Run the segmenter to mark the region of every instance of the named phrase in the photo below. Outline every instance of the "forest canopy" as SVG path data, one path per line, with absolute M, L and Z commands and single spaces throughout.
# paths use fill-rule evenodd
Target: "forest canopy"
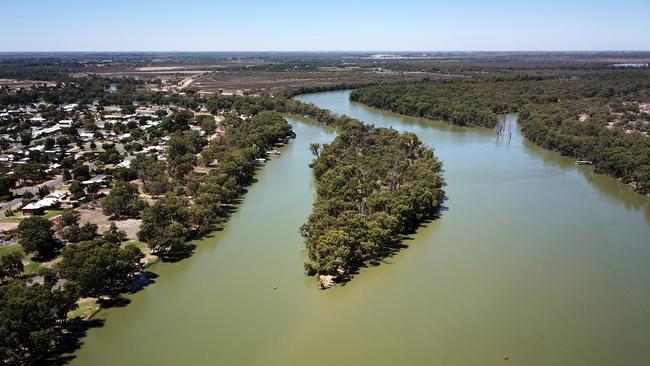
M 305 239 L 310 261 L 305 264 L 308 273 L 331 274 L 348 274 L 367 263 L 375 263 L 402 247 L 401 240 L 404 234 L 411 232 L 425 221 L 436 216 L 444 194 L 442 189 L 441 164 L 434 155 L 433 150 L 423 145 L 416 135 L 409 133 L 399 133 L 395 130 L 364 125 L 354 120 L 348 120 L 339 128 L 340 134 L 332 143 L 321 147 L 314 144 L 312 151 L 317 157 L 312 164 L 317 194 L 312 213 L 300 230 Z
M 364 87 L 351 92 L 351 99 L 375 107 L 413 116 L 441 120 L 460 126 L 473 126 L 496 127 L 501 114 L 516 112 L 524 134 L 529 140 L 544 147 L 578 159 L 593 162 L 596 171 L 613 176 L 633 186 L 638 192 L 646 193 L 650 192 L 650 98 L 650 72 L 646 70 L 622 70 L 547 77 L 478 77 L 453 80 L 392 83 Z

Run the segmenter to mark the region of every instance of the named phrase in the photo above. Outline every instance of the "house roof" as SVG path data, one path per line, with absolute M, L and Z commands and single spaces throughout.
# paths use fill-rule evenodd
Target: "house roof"
M 47 197 L 45 198 L 40 200 L 36 202 L 31 203 L 23 207 L 23 210 L 32 210 L 44 208 L 48 208 L 55 205 L 59 203 L 59 199 L 51 197 Z

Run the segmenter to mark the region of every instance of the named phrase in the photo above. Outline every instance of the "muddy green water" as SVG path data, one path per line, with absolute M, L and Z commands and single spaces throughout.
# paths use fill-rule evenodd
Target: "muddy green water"
M 302 240 L 296 231 L 310 213 L 313 196 L 309 167 L 311 142 L 329 142 L 335 133 L 302 119 L 289 118 L 299 137 L 261 171 L 244 202 L 223 231 L 199 242 L 195 256 L 180 263 L 155 265 L 156 283 L 133 296 L 129 306 L 104 311 L 105 327 L 90 330 L 72 364 L 79 365 L 587 365 L 650 365 L 650 201 L 612 179 L 591 173 L 588 167 L 576 167 L 572 161 L 528 143 L 515 131 L 511 138 L 497 139 L 491 130 L 454 128 L 444 124 L 387 113 L 348 102 L 348 91 L 304 95 L 298 99 L 381 126 L 416 132 L 425 143 L 433 145 L 445 165 L 447 199 L 442 218 L 422 228 L 406 242 L 410 247 L 380 266 L 365 270 L 348 285 L 325 291 L 317 290 L 313 280 L 302 275 Z

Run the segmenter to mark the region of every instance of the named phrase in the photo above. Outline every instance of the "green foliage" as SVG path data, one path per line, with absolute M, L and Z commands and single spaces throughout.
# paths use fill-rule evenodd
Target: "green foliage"
M 213 116 L 203 116 L 205 117 L 201 119 L 201 125 L 200 123 L 201 128 L 209 134 L 213 132 L 216 128 L 216 123 Z
M 192 171 L 196 163 L 196 154 L 200 152 L 205 143 L 204 139 L 200 138 L 196 131 L 188 131 L 190 132 L 172 134 L 167 144 L 167 155 L 170 172 L 176 179 L 182 180 L 185 175 Z
M 311 143 L 309 147 L 310 150 L 312 154 L 313 155 L 317 158 L 320 156 L 321 144 L 317 143 Z
M 0 198 L 7 198 L 9 197 L 13 194 L 10 190 L 14 187 L 16 182 L 16 178 L 11 176 L 3 176 L 1 177 L 0 178 Z
M 109 194 L 102 202 L 103 212 L 107 215 L 119 218 L 130 217 L 137 217 L 146 206 L 146 202 L 145 202 L 139 198 L 139 192 L 137 186 L 133 184 L 117 181 L 119 182 L 115 182 Z
M 135 173 L 137 178 L 142 180 L 143 184 L 143 190 L 147 193 L 157 196 L 166 193 L 170 184 L 166 174 L 166 168 L 165 163 L 157 159 L 157 157 L 153 155 L 138 155 L 131 163 L 131 168 Z
M 137 177 L 137 176 L 135 172 L 132 168 L 118 167 L 112 171 L 112 173 L 113 179 L 125 182 L 134 181 Z
M 48 358 L 63 338 L 63 332 L 67 313 L 75 308 L 76 294 L 67 287 L 63 289 L 54 289 L 47 285 L 34 284 L 30 285 L 20 280 L 12 280 L 7 284 L 0 286 L 0 336 L 2 340 L 0 344 L 0 357 L 6 364 L 33 364 Z
M 650 192 L 650 140 L 645 137 L 626 133 L 620 130 L 604 128 L 596 124 L 598 116 L 592 115 L 592 121 L 586 123 L 578 121 L 574 114 L 580 108 L 570 101 L 564 101 L 553 105 L 541 106 L 528 106 L 520 113 L 523 134 L 531 141 L 543 147 L 583 160 L 588 160 L 593 162 L 596 172 L 607 174 L 632 185 L 638 192 L 645 193 Z
M 122 157 L 117 150 L 114 145 L 111 146 L 103 145 L 104 151 L 97 156 L 97 160 L 102 164 L 116 164 L 122 161 Z
M 22 260 L 23 255 L 20 251 L 15 251 L 4 254 L 0 258 L 0 279 L 4 280 L 8 278 L 16 278 L 23 272 L 24 268 Z
M 64 169 L 63 172 L 63 180 L 66 182 L 71 180 L 72 179 L 72 175 L 68 169 Z
M 71 194 L 74 199 L 78 199 L 84 196 L 85 194 L 85 189 L 84 185 L 80 183 L 81 182 L 74 180 L 70 185 L 69 190 Z
M 76 243 L 76 242 L 93 240 L 97 235 L 98 226 L 93 223 L 88 222 L 81 226 L 75 224 L 68 227 L 63 230 L 63 237 L 67 240 L 72 243 Z
M 401 236 L 417 228 L 423 221 L 435 217 L 444 195 L 440 173 L 441 165 L 430 148 L 423 146 L 415 134 L 399 133 L 395 130 L 362 125 L 358 122 L 349 122 L 341 130 L 340 135 L 330 144 L 323 147 L 318 158 L 312 164 L 318 197 L 307 223 L 302 226 L 301 233 L 306 239 L 306 245 L 311 262 L 306 264 L 307 271 L 325 274 L 336 274 L 339 269 L 346 271 L 357 268 L 370 261 L 375 261 L 399 249 Z
M 88 241 L 77 244 L 70 245 L 64 248 L 61 255 L 62 259 L 58 268 L 62 278 L 72 281 L 78 288 L 80 295 L 95 297 L 105 295 L 114 295 L 122 291 L 125 287 L 141 269 L 142 252 L 134 246 L 130 245 L 124 248 L 114 244 L 101 241 Z
M 350 96 L 352 100 L 399 113 L 433 119 L 440 119 L 462 126 L 468 125 L 494 127 L 498 120 L 498 114 L 518 111 L 523 133 L 531 141 L 541 146 L 581 160 L 592 161 L 597 172 L 608 174 L 630 184 L 641 193 L 650 193 L 650 139 L 640 134 L 650 132 L 649 121 L 639 110 L 639 103 L 650 103 L 650 73 L 646 70 L 610 70 L 587 73 L 580 73 L 579 77 L 571 75 L 547 77 L 476 77 L 453 80 L 392 83 L 370 86 L 353 91 Z M 589 118 L 580 119 L 581 114 Z
M 47 169 L 45 165 L 39 163 L 31 162 L 26 164 L 20 164 L 15 166 L 14 176 L 17 180 L 26 182 L 30 183 L 36 183 L 44 181 L 49 175 L 44 171 Z
M 442 120 L 461 126 L 477 126 L 494 127 L 499 119 L 497 113 L 510 112 L 510 106 L 505 103 L 491 102 L 495 98 L 487 99 L 484 94 L 467 92 L 474 86 L 473 82 L 453 82 L 441 81 L 439 82 L 428 82 L 385 84 L 371 86 L 355 90 L 350 94 L 350 99 L 379 108 L 386 109 L 398 113 L 431 119 Z
M 80 219 L 80 213 L 73 209 L 65 209 L 59 218 L 59 222 L 60 226 L 65 228 L 66 227 L 74 225 L 77 225 Z
M 138 235 L 138 239 L 147 243 L 152 253 L 167 252 L 171 252 L 179 248 L 189 239 L 190 235 L 191 225 L 189 207 L 189 203 L 187 199 L 169 193 L 154 203 L 154 205 L 144 210 L 142 217 L 142 223 Z
M 32 202 L 36 201 L 36 196 L 30 191 L 25 191 L 22 196 L 22 205 L 24 206 Z
M 168 132 L 174 132 L 183 131 L 188 129 L 190 120 L 193 118 L 193 114 L 189 111 L 183 110 L 175 113 L 168 117 L 163 118 L 161 125 L 162 128 Z
M 44 185 L 43 186 L 39 186 L 38 189 L 37 193 L 39 198 L 43 198 L 50 194 L 51 192 L 48 186 Z
M 114 222 L 111 222 L 109 229 L 105 231 L 102 235 L 103 241 L 114 244 L 118 245 L 127 239 L 127 235 L 125 231 L 119 230 L 117 226 Z
M 291 134 L 291 127 L 277 112 L 263 112 L 243 122 L 236 115 L 227 118 L 226 137 L 206 147 L 201 153 L 219 162 L 207 175 L 198 175 L 192 172 L 195 154 L 200 151 L 204 142 L 194 132 L 176 133 L 168 142 L 168 161 L 173 176 L 185 185 L 182 194 L 190 194 L 194 197 L 191 203 L 186 197 L 173 192 L 168 192 L 152 206 L 144 210 L 142 217 L 143 221 L 138 236 L 139 240 L 146 242 L 153 253 L 172 253 L 182 248 L 189 239 L 216 229 L 226 214 L 223 204 L 233 204 L 245 191 L 245 187 L 252 183 L 255 172 L 254 159 L 265 156 L 265 152 L 280 140 Z M 153 191 L 156 183 L 167 184 L 163 163 L 151 156 L 143 156 L 135 159 L 132 165 L 149 190 Z M 186 168 L 178 170 L 186 164 Z
M 87 180 L 91 178 L 89 168 L 88 166 L 81 163 L 76 163 L 78 164 L 75 164 L 72 170 L 72 174 L 74 178 L 75 179 L 79 181 Z
M 58 244 L 53 237 L 52 224 L 49 220 L 41 217 L 30 217 L 22 220 L 18 226 L 17 233 L 21 245 L 26 252 L 36 252 L 41 256 L 46 256 L 52 254 L 56 249 Z

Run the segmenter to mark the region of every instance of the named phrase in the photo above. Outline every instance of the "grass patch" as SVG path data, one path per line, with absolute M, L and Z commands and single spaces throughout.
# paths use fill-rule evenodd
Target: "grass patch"
M 6 217 L 5 220 L 11 222 L 20 222 L 24 218 L 22 214 L 18 212 L 11 216 Z
M 144 252 L 147 250 L 147 244 L 138 240 L 130 240 L 128 241 L 124 242 L 121 244 L 124 248 L 125 247 L 128 245 L 133 245 L 140 249 L 140 250 Z
M 18 212 L 11 216 L 4 218 L 8 221 L 14 222 L 18 222 L 22 221 L 25 217 L 26 216 L 23 216 L 21 212 Z M 48 219 L 50 219 L 62 213 L 64 211 L 62 210 L 49 210 L 43 215 L 39 217 L 42 217 Z
M 19 244 L 14 244 L 8 246 L 0 247 L 0 256 L 14 252 L 20 252 L 24 256 L 25 254 L 22 248 Z
M 128 245 L 133 245 L 137 247 L 146 256 L 148 256 L 147 262 L 145 263 L 144 268 L 147 268 L 154 264 L 159 262 L 160 260 L 159 256 L 151 255 L 148 249 L 147 244 L 138 240 L 131 240 L 129 241 L 124 242 L 121 244 L 124 248 Z
M 148 259 L 146 265 L 145 263 L 144 268 L 147 268 L 159 262 L 160 262 L 160 257 L 156 256 L 153 256 Z
M 52 217 L 59 215 L 63 213 L 63 210 L 50 210 L 42 216 L 45 218 L 48 219 L 54 218 Z
M 0 256 L 10 253 L 17 252 L 21 254 L 23 261 L 24 265 L 24 269 L 23 274 L 28 276 L 37 274 L 38 270 L 41 266 L 41 263 L 32 260 L 30 255 L 25 252 L 22 247 L 18 244 L 14 244 L 9 246 L 0 248 Z
M 33 261 L 27 257 L 28 263 L 24 265 L 24 268 L 23 272 L 24 274 L 29 276 L 34 275 L 36 275 L 38 271 L 41 266 L 40 262 Z
M 93 299 L 85 299 L 79 302 L 77 309 L 71 311 L 67 314 L 67 318 L 70 319 L 78 318 L 79 317 L 87 320 L 91 318 L 101 309 L 99 304 L 96 299 L 92 298 Z

